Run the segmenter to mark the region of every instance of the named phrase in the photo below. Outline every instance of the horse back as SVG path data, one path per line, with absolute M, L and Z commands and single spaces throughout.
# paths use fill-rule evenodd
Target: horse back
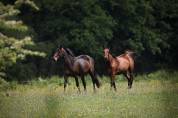
M 89 61 L 91 57 L 87 55 L 81 55 L 76 58 L 81 59 L 83 59 L 87 61 Z

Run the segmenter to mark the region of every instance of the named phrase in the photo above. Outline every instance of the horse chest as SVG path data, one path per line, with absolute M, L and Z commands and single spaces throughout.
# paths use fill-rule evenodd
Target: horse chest
M 110 68 L 113 69 L 117 69 L 119 66 L 119 62 L 114 61 L 110 64 Z
M 119 65 L 115 62 L 113 62 L 109 64 L 108 67 L 108 72 L 111 73 L 116 73 L 118 71 L 118 67 Z

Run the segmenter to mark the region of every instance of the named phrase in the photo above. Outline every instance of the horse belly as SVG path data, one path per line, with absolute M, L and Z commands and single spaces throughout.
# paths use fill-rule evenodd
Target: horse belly
M 74 63 L 73 70 L 73 71 L 75 74 L 79 74 L 80 72 L 80 67 L 78 63 Z

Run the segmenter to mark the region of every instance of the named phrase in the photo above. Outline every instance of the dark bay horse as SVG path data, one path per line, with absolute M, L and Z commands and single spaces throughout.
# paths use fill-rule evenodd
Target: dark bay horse
M 80 92 L 79 82 L 77 77 L 80 76 L 84 87 L 85 92 L 86 90 L 86 84 L 84 76 L 89 73 L 92 79 L 93 86 L 94 92 L 95 90 L 95 84 L 99 89 L 100 85 L 99 80 L 97 78 L 95 73 L 94 62 L 93 58 L 87 55 L 82 55 L 75 57 L 71 50 L 67 48 L 67 49 L 60 46 L 57 50 L 53 57 L 53 58 L 56 62 L 60 57 L 64 57 L 65 70 L 64 77 L 64 91 L 65 91 L 68 81 L 68 76 L 73 76 L 75 78 L 76 84 L 77 87 L 79 92 Z
M 108 48 L 105 48 L 104 51 L 104 57 L 107 61 L 108 70 L 111 80 L 111 89 L 113 86 L 116 92 L 115 77 L 115 75 L 118 74 L 122 74 L 127 78 L 128 82 L 128 88 L 131 88 L 132 87 L 133 79 L 134 79 L 133 76 L 134 64 L 133 53 L 135 52 L 129 51 L 125 51 L 125 53 L 120 55 L 121 56 L 113 57 L 110 53 L 110 52 Z

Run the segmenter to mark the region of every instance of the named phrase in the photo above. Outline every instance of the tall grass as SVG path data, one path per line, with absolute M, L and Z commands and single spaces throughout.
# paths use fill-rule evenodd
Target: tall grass
M 160 71 L 146 75 L 140 75 L 135 78 L 132 89 L 127 89 L 127 81 L 121 76 L 117 76 L 117 84 L 118 92 L 110 91 L 109 78 L 105 77 L 99 78 L 102 82 L 102 87 L 98 89 L 96 93 L 93 92 L 91 80 L 87 80 L 87 92 L 77 93 L 77 89 L 73 78 L 69 78 L 70 85 L 69 85 L 65 94 L 63 91 L 63 79 L 55 76 L 50 79 L 44 80 L 41 78 L 35 81 L 33 81 L 28 85 L 22 85 L 15 83 L 9 83 L 8 87 L 9 86 L 14 86 L 6 89 L 8 90 L 1 90 L 0 95 L 0 117 L 3 118 L 79 118 L 117 118 L 165 118 L 172 117 L 170 118 L 178 117 L 178 73 L 176 72 Z M 81 90 L 83 90 L 82 85 L 80 81 Z M 90 79 L 88 76 L 86 79 Z

